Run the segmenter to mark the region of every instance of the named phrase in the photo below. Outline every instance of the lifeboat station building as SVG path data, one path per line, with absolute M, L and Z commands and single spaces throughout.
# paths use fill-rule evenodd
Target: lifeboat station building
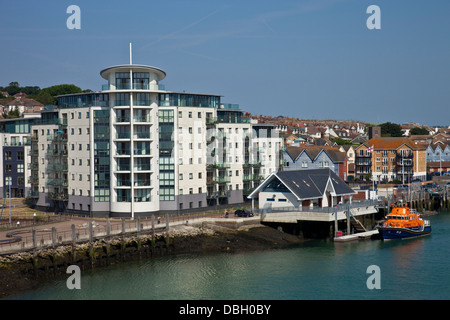
M 259 205 L 254 211 L 261 214 L 261 220 L 266 223 L 287 224 L 300 224 L 304 226 L 310 225 L 309 231 L 313 230 L 326 235 L 341 229 L 348 233 L 367 231 L 373 221 L 373 214 L 377 212 L 376 201 L 369 200 L 357 201 L 352 201 L 352 197 L 357 193 L 351 188 L 329 168 L 311 169 L 275 172 L 270 175 L 247 197 L 252 200 L 252 206 Z

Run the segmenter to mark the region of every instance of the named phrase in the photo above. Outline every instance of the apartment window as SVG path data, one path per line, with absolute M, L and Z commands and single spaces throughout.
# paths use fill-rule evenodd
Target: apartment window
M 17 164 L 17 173 L 23 173 L 24 171 L 24 164 Z
M 11 152 L 12 151 L 5 151 L 5 159 L 3 160 L 11 160 L 12 159 Z
M 24 152 L 22 151 L 18 151 L 17 154 L 17 160 L 24 160 Z
M 80 128 L 78 128 L 78 135 L 81 135 L 82 133 L 82 129 Z
M 180 173 L 179 176 L 179 180 L 183 180 L 183 174 Z
M 201 118 L 201 112 L 198 112 L 198 118 Z
M 193 173 L 189 173 L 189 179 L 193 179 Z
M 202 179 L 202 172 L 199 172 L 198 175 L 198 179 Z M 200 191 L 200 193 L 201 193 L 201 192 Z
M 188 117 L 191 118 L 192 118 L 192 112 L 188 112 Z
M 182 118 L 182 111 L 179 111 L 178 114 L 178 118 Z

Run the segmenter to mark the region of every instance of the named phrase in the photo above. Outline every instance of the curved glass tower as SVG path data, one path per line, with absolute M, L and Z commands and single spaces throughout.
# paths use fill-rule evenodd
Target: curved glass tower
M 102 93 L 109 93 L 110 121 L 110 135 L 111 139 L 110 150 L 110 212 L 115 213 L 122 213 L 126 212 L 133 217 L 137 214 L 159 211 L 158 180 L 158 120 L 159 87 L 158 82 L 165 78 L 166 74 L 162 69 L 143 65 L 118 65 L 101 70 L 100 75 L 109 82 L 103 88 Z

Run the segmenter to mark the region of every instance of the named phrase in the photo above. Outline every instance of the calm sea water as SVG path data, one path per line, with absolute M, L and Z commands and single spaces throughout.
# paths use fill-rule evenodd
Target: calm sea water
M 395 241 L 368 240 L 345 243 L 337 243 L 322 241 L 311 241 L 291 249 L 236 254 L 232 253 L 199 255 L 191 254 L 157 258 L 123 264 L 93 271 L 84 271 L 81 275 L 81 290 L 69 290 L 66 285 L 66 277 L 54 280 L 36 290 L 11 298 L 16 299 L 182 299 L 209 300 L 238 299 L 251 300 L 268 299 L 272 300 L 303 299 L 450 299 L 450 213 L 428 217 L 432 224 L 432 235 L 411 240 Z M 371 274 L 367 274 L 367 268 L 372 265 L 380 266 L 381 289 L 368 289 L 366 282 Z

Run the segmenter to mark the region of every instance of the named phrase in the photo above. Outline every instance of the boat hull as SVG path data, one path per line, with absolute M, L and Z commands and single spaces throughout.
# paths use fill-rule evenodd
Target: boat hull
M 422 230 L 422 228 L 413 228 L 391 227 L 378 227 L 379 233 L 384 240 L 395 239 L 406 239 L 418 237 L 427 235 L 431 233 L 431 226 L 425 226 Z

